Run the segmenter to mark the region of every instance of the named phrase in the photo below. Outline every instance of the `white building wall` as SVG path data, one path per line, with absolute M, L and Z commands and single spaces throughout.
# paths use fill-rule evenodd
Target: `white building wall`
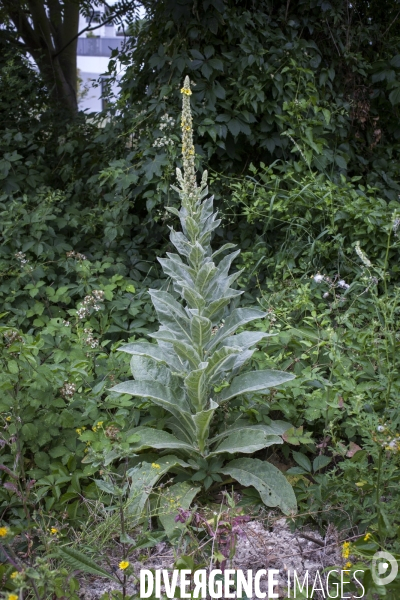
M 103 104 L 101 96 L 102 92 L 101 80 L 101 76 L 107 72 L 112 49 L 117 48 L 121 46 L 124 38 L 116 35 L 116 29 L 114 25 L 110 25 L 102 26 L 92 32 L 84 32 L 78 40 L 77 65 L 80 82 L 78 104 L 80 110 L 91 112 L 98 112 L 102 110 Z M 81 14 L 80 19 L 79 32 L 89 25 L 85 19 Z M 92 19 L 91 27 L 96 26 L 98 24 Z M 96 8 L 97 12 L 103 13 L 101 8 Z

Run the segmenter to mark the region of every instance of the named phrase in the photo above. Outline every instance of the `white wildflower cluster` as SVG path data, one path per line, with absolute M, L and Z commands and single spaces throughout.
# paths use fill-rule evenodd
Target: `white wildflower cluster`
M 271 324 L 275 323 L 277 319 L 276 315 L 273 308 L 269 308 L 267 311 L 267 317 L 269 320 Z
M 69 327 L 71 325 L 70 321 L 66 320 L 63 320 L 63 325 L 67 327 Z
M 99 340 L 93 337 L 93 330 L 90 328 L 85 328 L 83 332 L 87 335 L 84 339 L 84 343 L 88 345 L 92 348 L 95 348 L 99 346 Z
M 324 283 L 328 284 L 331 289 L 340 288 L 345 290 L 349 289 L 350 285 L 344 279 L 340 279 L 336 282 L 336 278 L 332 280 L 331 278 L 322 274 L 318 272 L 317 274 L 310 276 L 317 284 Z M 331 292 L 327 291 L 322 295 L 325 299 L 329 297 L 330 293 Z M 345 297 L 337 297 L 337 299 L 341 301 L 345 301 Z
M 104 297 L 104 292 L 101 290 L 93 290 L 91 294 L 86 296 L 83 301 L 83 303 L 77 310 L 77 315 L 80 320 L 84 319 L 85 317 L 89 316 L 91 309 L 97 312 L 101 309 L 99 302 L 103 301 Z
M 156 148 L 160 148 L 164 147 L 173 146 L 174 144 L 173 140 L 170 138 L 166 136 L 161 136 L 163 137 L 158 138 L 153 142 L 152 146 Z
M 26 264 L 29 262 L 26 258 L 26 255 L 22 252 L 21 251 L 14 254 L 15 258 L 20 262 L 21 266 Z
M 73 259 L 84 261 L 82 260 L 87 260 L 87 257 L 83 254 L 74 251 L 70 251 L 66 253 L 67 258 L 75 258 Z
M 356 242 L 355 249 L 356 252 L 359 257 L 364 265 L 369 268 L 372 267 L 372 264 L 364 252 L 361 250 L 359 242 Z
M 12 330 L 7 330 L 3 332 L 3 336 L 5 340 L 6 347 L 10 347 L 13 343 L 17 341 L 19 342 L 23 342 L 23 338 L 20 336 L 18 331 Z
M 351 286 L 345 282 L 346 281 L 342 279 L 337 282 L 337 286 L 344 289 L 347 289 Z
M 159 125 L 159 129 L 162 131 L 171 129 L 174 126 L 175 122 L 174 118 L 169 116 L 167 112 L 166 114 L 162 116 L 160 120 L 161 122 Z
M 60 390 L 60 393 L 63 398 L 67 399 L 71 399 L 75 393 L 76 391 L 76 384 L 72 383 L 65 382 Z
M 376 429 L 378 433 L 383 435 L 381 436 L 373 436 L 374 441 L 379 443 L 387 452 L 400 453 L 400 434 L 398 433 L 394 434 L 389 424 L 385 423 L 384 425 L 379 425 Z

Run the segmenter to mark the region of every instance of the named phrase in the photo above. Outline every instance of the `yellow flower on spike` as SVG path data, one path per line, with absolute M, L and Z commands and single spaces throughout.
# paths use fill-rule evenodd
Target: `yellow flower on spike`
M 188 96 L 192 95 L 192 90 L 191 92 L 190 88 L 184 87 L 182 88 L 181 89 L 181 93 L 186 95 Z

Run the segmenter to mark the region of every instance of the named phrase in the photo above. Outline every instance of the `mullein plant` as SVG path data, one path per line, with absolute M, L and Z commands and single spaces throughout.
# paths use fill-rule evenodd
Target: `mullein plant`
M 171 229 L 170 240 L 178 253 L 167 253 L 167 258 L 159 259 L 165 274 L 170 278 L 175 294 L 159 290 L 149 290 L 160 324 L 159 331 L 150 335 L 156 343 L 136 342 L 120 348 L 131 355 L 131 368 L 134 379 L 114 386 L 112 391 L 146 399 L 168 413 L 163 431 L 140 425 L 128 433 L 138 435 L 131 451 L 136 454 L 146 450 L 158 450 L 156 463 L 143 462 L 129 474 L 134 481 L 136 470 L 143 487 L 151 487 L 171 468 L 178 467 L 188 480 L 205 482 L 206 489 L 212 481 L 224 482 L 220 475 L 235 479 L 242 486 L 255 486 L 267 507 L 280 507 L 286 515 L 296 511 L 296 501 L 292 488 L 283 474 L 273 464 L 247 456 L 272 445 L 284 443 L 281 436 L 291 425 L 280 421 L 255 425 L 241 418 L 229 426 L 215 432 L 213 425 L 215 412 L 223 410 L 226 403 L 245 394 L 268 394 L 269 390 L 294 378 L 292 374 L 276 370 L 244 371 L 245 367 L 260 341 L 272 334 L 256 331 L 239 331 L 246 323 L 264 318 L 267 314 L 257 309 L 234 307 L 241 292 L 231 287 L 241 272 L 229 275 L 231 264 L 240 251 L 235 251 L 224 256 L 225 251 L 235 246 L 227 243 L 213 253 L 210 242 L 213 232 L 221 223 L 213 209 L 213 197 L 208 198 L 207 171 L 203 173 L 200 185 L 197 184 L 190 98 L 190 82 L 187 76 L 183 85 L 182 137 L 183 173 L 177 168 L 178 187 L 172 187 L 180 195 L 181 209 L 167 207 L 180 220 L 182 232 Z M 214 477 L 207 476 L 212 471 Z

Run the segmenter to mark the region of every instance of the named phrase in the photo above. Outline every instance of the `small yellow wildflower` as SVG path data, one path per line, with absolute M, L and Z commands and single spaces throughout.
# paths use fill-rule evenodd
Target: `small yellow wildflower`
M 188 88 L 183 88 L 185 87 L 181 88 L 181 93 L 186 95 L 188 96 L 192 95 L 192 91 Z
M 92 429 L 93 432 L 97 432 L 97 427 L 95 426 L 93 426 Z
M 7 600 L 19 600 L 18 596 L 15 594 L 9 594 Z
M 97 423 L 97 427 L 101 427 L 103 425 L 103 421 L 98 421 Z
M 348 570 L 352 565 L 352 564 L 349 560 L 345 565 L 345 566 Z
M 364 541 L 368 541 L 371 538 L 372 534 L 370 533 L 366 533 L 365 537 L 364 538 L 363 537 Z
M 191 128 L 189 126 L 185 126 L 185 130 L 187 131 L 191 131 Z
M 19 574 L 18 571 L 15 571 L 11 573 L 10 577 L 11 579 L 15 579 L 18 575 Z
M 79 436 L 80 434 L 81 436 L 82 430 L 81 428 L 77 428 L 76 430 L 76 434 L 77 432 Z
M 342 548 L 342 557 L 347 559 L 349 557 L 350 553 L 350 543 L 348 542 L 344 542 Z
M 119 568 L 122 570 L 124 570 L 128 568 L 130 564 L 129 561 L 121 561 L 119 564 Z
M 6 421 L 10 422 L 12 418 L 10 417 L 12 416 L 8 416 L 7 418 L 6 416 Z
M 9 528 L 7 527 L 0 527 L 0 537 L 6 537 L 9 533 Z
M 159 464 L 155 463 L 152 463 L 151 467 L 155 469 L 159 469 L 161 468 Z
M 54 527 L 53 526 L 50 530 L 50 532 L 53 536 L 54 535 L 58 534 L 58 529 Z

